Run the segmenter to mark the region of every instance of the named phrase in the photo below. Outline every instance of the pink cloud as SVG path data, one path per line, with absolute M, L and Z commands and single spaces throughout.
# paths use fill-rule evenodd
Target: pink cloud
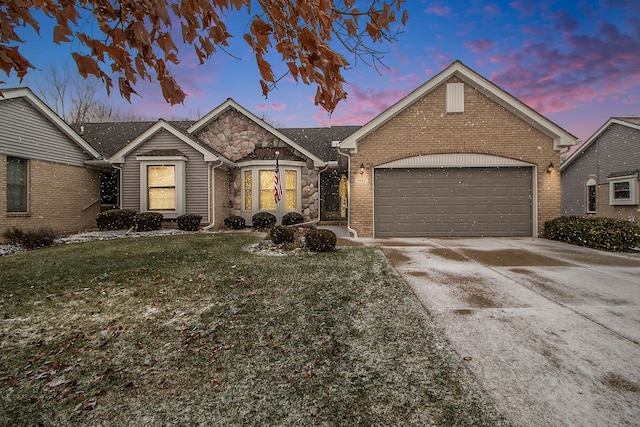
M 426 9 L 425 8 L 425 13 L 429 14 L 433 14 L 439 16 L 447 16 L 450 14 L 451 10 L 448 6 L 445 6 L 439 3 L 435 3 L 431 5 Z
M 493 16 L 497 16 L 502 14 L 498 6 L 494 4 L 489 4 L 484 6 L 484 12 L 489 15 Z
M 495 45 L 494 41 L 487 39 L 483 39 L 479 40 L 472 40 L 464 43 L 464 46 L 470 50 L 475 53 L 482 53 L 487 51 L 491 49 Z
M 349 94 L 347 100 L 340 103 L 338 107 L 330 117 L 326 112 L 318 108 L 313 117 L 317 121 L 320 126 L 325 126 L 351 124 L 362 124 L 366 123 L 406 95 L 408 91 L 401 89 L 380 89 L 362 88 L 356 85 L 350 85 L 348 90 Z
M 634 35 L 621 33 L 618 27 L 603 21 L 593 35 L 577 34 L 570 32 L 562 32 L 562 43 L 553 43 L 526 41 L 521 48 L 502 55 L 495 55 L 491 58 L 492 62 L 501 64 L 505 67 L 491 76 L 494 82 L 510 92 L 541 113 L 557 112 L 575 108 L 580 104 L 600 99 L 610 98 L 637 86 L 640 81 L 640 57 L 637 53 L 637 41 Z M 574 29 L 571 19 L 564 14 L 556 14 L 554 28 Z
M 255 109 L 258 111 L 267 111 L 268 107 L 266 104 L 259 104 L 255 106 Z
M 286 104 L 284 103 L 279 104 L 273 103 L 271 105 L 270 103 L 270 108 L 276 111 L 282 111 L 286 109 Z

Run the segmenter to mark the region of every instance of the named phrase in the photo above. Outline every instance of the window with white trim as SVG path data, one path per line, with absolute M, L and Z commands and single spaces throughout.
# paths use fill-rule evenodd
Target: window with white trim
M 162 213 L 166 218 L 175 218 L 180 215 L 185 213 L 186 206 L 185 171 L 185 158 L 169 156 L 165 158 L 142 157 L 140 165 L 140 211 L 145 212 L 149 211 Z M 136 159 L 141 160 L 141 156 Z
M 275 172 L 273 167 L 261 166 L 255 166 L 248 168 L 242 169 L 243 183 L 243 211 L 295 211 L 299 210 L 301 193 L 299 173 L 301 168 L 283 165 L 281 161 L 280 168 L 280 173 L 282 178 L 283 196 L 280 202 L 276 204 L 275 199 L 274 176 Z
M 586 213 L 595 213 L 597 204 L 596 205 L 597 185 L 595 179 L 589 178 L 586 183 Z
M 638 174 L 637 172 L 631 175 L 612 177 L 608 178 L 609 182 L 609 205 L 638 205 Z
M 7 156 L 6 161 L 6 177 L 7 205 L 6 210 L 10 213 L 26 213 L 28 210 L 28 167 L 29 161 L 26 159 Z

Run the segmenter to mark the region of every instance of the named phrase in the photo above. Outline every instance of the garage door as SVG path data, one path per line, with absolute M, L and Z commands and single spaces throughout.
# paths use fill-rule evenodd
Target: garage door
M 376 237 L 405 237 L 421 236 L 425 237 L 522 236 L 532 236 L 532 167 L 473 167 L 469 168 L 427 168 L 375 169 L 374 215 Z

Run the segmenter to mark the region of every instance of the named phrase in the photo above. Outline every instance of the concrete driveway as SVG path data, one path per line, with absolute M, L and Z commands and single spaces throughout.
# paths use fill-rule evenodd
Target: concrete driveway
M 444 331 L 461 359 L 492 399 L 500 412 L 515 426 L 605 426 L 640 425 L 640 256 L 611 254 L 541 239 L 482 238 L 478 239 L 378 239 L 367 243 L 379 246 Z

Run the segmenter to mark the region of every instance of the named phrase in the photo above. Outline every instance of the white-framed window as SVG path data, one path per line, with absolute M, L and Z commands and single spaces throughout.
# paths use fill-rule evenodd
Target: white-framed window
M 597 199 L 597 181 L 593 178 L 589 178 L 585 184 L 585 198 L 586 204 L 585 202 L 586 213 L 596 213 Z
M 638 205 L 638 172 L 634 173 L 629 175 L 609 177 L 608 179 L 609 183 L 609 205 Z
M 146 212 L 150 211 L 162 213 L 166 218 L 174 218 L 185 213 L 186 206 L 185 173 L 185 166 L 186 158 L 179 156 L 169 156 L 167 157 L 136 157 L 140 162 L 140 212 Z
M 277 211 L 282 212 L 299 211 L 301 203 L 300 173 L 301 169 L 299 166 L 287 165 L 286 162 L 280 161 L 280 173 L 282 185 L 283 195 L 280 201 L 276 204 L 275 200 L 274 175 L 275 174 L 273 162 L 266 164 L 253 165 L 242 169 L 242 178 L 243 210 L 255 212 L 262 211 Z
M 6 209 L 8 213 L 24 213 L 28 212 L 28 206 L 29 160 L 22 158 L 7 156 L 6 161 L 6 184 L 7 204 Z

